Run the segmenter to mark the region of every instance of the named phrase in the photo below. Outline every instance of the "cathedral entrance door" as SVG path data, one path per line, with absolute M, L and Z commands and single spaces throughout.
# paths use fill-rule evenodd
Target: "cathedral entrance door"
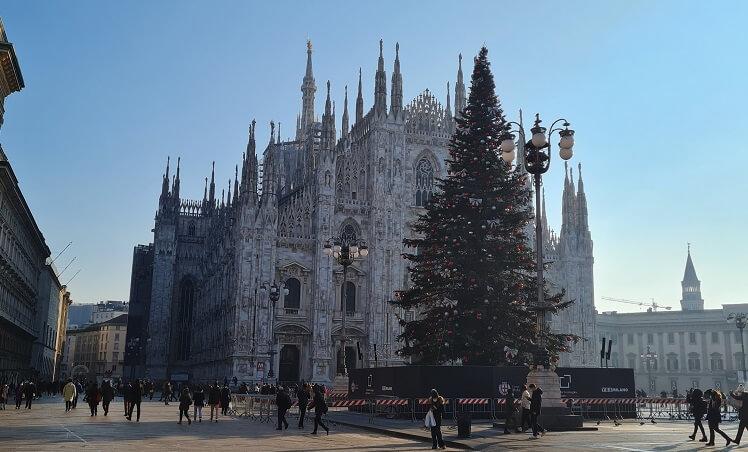
M 300 351 L 297 345 L 286 344 L 282 347 L 280 355 L 279 372 L 279 382 L 298 382 L 299 380 Z

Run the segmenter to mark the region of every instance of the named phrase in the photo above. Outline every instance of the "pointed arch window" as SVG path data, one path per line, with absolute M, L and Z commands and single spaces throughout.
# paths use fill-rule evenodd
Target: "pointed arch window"
M 356 308 L 356 286 L 352 281 L 347 281 L 345 286 L 341 285 L 341 309 L 344 297 L 345 299 L 345 307 L 346 305 L 345 314 L 348 316 L 353 316 L 355 312 Z
M 415 170 L 415 206 L 425 206 L 431 198 L 433 193 L 434 177 L 434 170 L 430 160 L 423 158 L 418 161 Z
M 289 314 L 293 313 L 293 314 L 297 313 L 300 307 L 301 285 L 299 280 L 295 278 L 290 278 L 285 282 L 285 286 L 288 290 L 288 294 L 284 296 L 284 308 L 286 313 Z

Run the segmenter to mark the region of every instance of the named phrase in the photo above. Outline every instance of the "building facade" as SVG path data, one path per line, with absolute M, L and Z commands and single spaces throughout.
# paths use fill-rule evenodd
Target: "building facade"
M 4 122 L 5 104 L 5 98 L 14 92 L 19 91 L 24 88 L 24 83 L 23 78 L 13 45 L 8 40 L 2 20 L 0 18 L 0 128 Z
M 748 303 L 738 304 L 723 304 L 721 309 L 704 309 L 700 286 L 689 250 L 682 283 L 681 311 L 655 311 L 636 313 L 605 312 L 598 315 L 597 322 L 599 338 L 612 339 L 610 367 L 634 368 L 636 387 L 650 394 L 671 393 L 675 391 L 682 395 L 690 388 L 733 388 L 740 382 L 744 382 L 745 359 L 743 338 L 734 321 L 727 321 L 730 314 L 748 313 Z
M 217 188 L 214 172 L 206 179 L 202 200 L 182 198 L 179 160 L 173 178 L 167 163 L 157 210 L 152 245 L 135 250 L 131 292 L 147 314 L 140 335 L 127 338 L 146 343 L 144 376 L 157 379 L 183 373 L 196 380 L 234 377 L 247 381 L 276 377 L 282 381 L 306 380 L 329 382 L 342 371 L 344 353 L 349 368 L 373 365 L 376 346 L 378 366 L 402 364 L 395 338 L 400 332 L 399 318 L 408 318 L 418 313 L 396 311 L 389 302 L 397 291 L 406 288 L 410 278 L 403 258 L 403 239 L 413 235 L 410 227 L 434 192 L 436 179 L 446 176 L 449 139 L 456 128 L 454 118 L 467 104 L 460 57 L 452 107 L 448 86 L 445 106 L 427 89 L 406 105 L 403 101 L 403 82 L 397 45 L 389 88 L 381 41 L 371 108 L 365 112 L 360 71 L 354 114 L 349 118 L 347 87 L 344 96 L 339 137 L 330 84 L 326 84 L 325 108 L 320 122 L 315 115 L 316 84 L 313 72 L 311 43 L 307 49 L 306 71 L 301 84 L 302 99 L 293 139 L 284 139 L 271 121 L 269 136 L 263 145 L 252 121 L 245 155 L 225 189 Z M 581 182 L 577 192 L 567 177 L 564 224 L 561 235 L 547 240 L 548 253 L 559 258 L 552 266 L 556 285 L 577 297 L 584 320 L 558 327 L 585 325 L 587 330 L 569 331 L 594 338 L 594 306 L 592 284 L 592 244 L 586 222 L 586 202 Z M 370 247 L 369 257 L 355 261 L 348 271 L 345 290 L 342 269 L 322 253 L 324 243 L 333 236 L 346 241 L 364 239 Z M 274 282 L 288 289 L 275 304 L 269 302 L 267 287 Z M 343 314 L 346 318 L 347 352 L 340 350 Z M 586 362 L 575 347 L 568 361 Z M 342 306 L 343 289 L 347 295 L 347 307 Z M 263 165 L 256 158 L 258 145 Z M 150 281 L 150 294 L 142 292 Z
M 67 344 L 66 353 L 68 357 L 66 364 L 68 371 L 67 377 L 85 377 L 89 379 L 95 378 L 100 381 L 104 379 L 121 379 L 123 375 L 127 321 L 127 314 L 123 314 L 111 319 L 100 323 L 96 323 L 82 328 L 67 331 Z
M 101 323 L 128 313 L 129 307 L 127 302 L 112 300 L 98 302 L 94 307 L 89 322 L 90 324 Z
M 36 336 L 32 351 L 32 368 L 36 370 L 38 379 L 48 381 L 56 380 L 57 360 L 61 344 L 58 344 L 58 326 L 62 313 L 63 295 L 66 289 L 59 281 L 56 268 L 53 264 L 44 266 L 39 276 L 38 285 L 38 299 L 36 305 L 36 314 L 35 318 Z

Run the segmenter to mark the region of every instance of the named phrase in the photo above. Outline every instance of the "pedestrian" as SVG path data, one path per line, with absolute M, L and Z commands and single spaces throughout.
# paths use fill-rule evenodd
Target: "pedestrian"
M 504 402 L 505 402 L 504 409 L 505 413 L 504 434 L 509 434 L 516 427 L 515 410 L 515 400 L 513 394 L 511 386 L 507 391 Z
M 522 385 L 521 404 L 521 432 L 524 433 L 527 429 L 532 427 L 532 424 L 530 422 L 530 416 L 531 394 L 527 386 L 528 385 Z
M 75 385 L 72 380 L 68 380 L 63 389 L 63 397 L 65 401 L 65 411 L 68 412 L 72 409 L 73 405 L 73 401 L 76 395 L 76 389 Z
M 5 406 L 7 401 L 8 393 L 8 385 L 6 384 L 0 384 L 0 410 L 5 410 Z
M 25 391 L 25 387 L 27 384 L 27 382 L 23 382 L 19 384 L 18 384 L 15 389 L 15 394 L 16 410 L 20 409 L 23 400 L 23 396 Z
M 164 383 L 163 396 L 164 404 L 169 406 L 169 402 L 171 398 L 172 388 L 171 383 L 168 381 Z
M 438 448 L 445 449 L 445 445 L 442 434 L 441 428 L 445 401 L 443 397 L 439 395 L 438 391 L 436 389 L 432 389 L 426 404 L 428 409 L 425 421 L 430 430 L 432 441 L 432 449 L 436 449 Z
M 149 396 L 149 400 L 152 400 L 154 396 L 155 388 L 155 386 L 154 382 L 149 380 L 147 383 Z
M 324 399 L 324 395 L 322 394 L 321 387 L 316 384 L 314 388 L 314 392 L 313 405 L 315 410 L 314 429 L 311 433 L 316 435 L 317 433 L 318 426 L 321 426 L 326 432 L 329 436 L 329 428 L 324 424 L 322 420 L 322 416 L 327 413 L 328 409 L 327 405 Z
M 205 403 L 205 394 L 201 385 L 198 385 L 195 390 L 193 394 L 194 404 L 194 410 L 193 417 L 197 422 L 202 422 L 202 409 Z
M 530 384 L 528 388 L 531 392 L 530 415 L 530 421 L 533 431 L 532 439 L 537 439 L 539 434 L 544 436 L 545 430 L 539 425 L 538 420 L 541 412 L 542 402 L 542 389 L 534 384 Z
M 91 413 L 91 417 L 97 415 L 97 410 L 101 395 L 96 381 L 92 381 L 88 387 L 86 393 L 86 399 L 89 405 Z
M 703 417 L 707 411 L 707 402 L 704 400 L 702 391 L 699 389 L 694 389 L 688 394 L 689 407 L 694 420 L 694 427 L 693 434 L 688 436 L 691 440 L 695 440 L 696 433 L 700 428 L 703 437 L 698 441 L 703 442 L 707 442 L 707 437 L 702 422 Z
M 721 412 L 720 412 L 723 400 L 720 391 L 716 390 L 707 390 L 707 393 L 710 393 L 707 412 L 708 427 L 710 432 L 709 441 L 705 446 L 714 446 L 715 432 L 719 433 L 726 441 L 726 447 L 730 445 L 731 439 L 719 428 L 719 424 L 721 421 Z
M 280 386 L 278 390 L 276 396 L 276 402 L 278 422 L 277 430 L 287 429 L 289 425 L 285 417 L 287 410 L 291 407 L 292 403 L 291 399 L 284 387 Z
M 25 384 L 24 389 L 24 397 L 26 401 L 25 409 L 31 409 L 33 399 L 36 395 L 36 390 L 37 392 L 36 385 L 30 381 Z
M 296 393 L 296 396 L 298 401 L 299 413 L 299 419 L 298 428 L 303 430 L 304 424 L 305 416 L 310 397 L 310 387 L 308 383 L 305 383 L 300 386 Z
M 83 391 L 83 387 L 80 381 L 76 381 L 75 383 L 76 389 L 75 398 L 74 396 L 73 403 L 73 407 L 71 408 L 75 409 L 77 407 L 77 403 L 79 396 Z
M 179 419 L 178 424 L 182 424 L 182 417 L 184 416 L 187 420 L 189 425 L 191 425 L 191 420 L 189 416 L 189 409 L 192 404 L 192 398 L 190 395 L 189 389 L 186 385 L 182 389 L 181 394 L 179 400 Z
M 228 415 L 228 411 L 231 397 L 231 393 L 227 383 L 224 383 L 224 385 L 220 392 L 221 414 L 224 415 Z
M 132 414 L 135 408 L 137 408 L 137 413 L 136 422 L 139 422 L 141 412 L 142 392 L 143 389 L 140 380 L 136 379 L 133 383 L 131 392 L 130 397 L 129 410 L 127 418 L 130 422 L 132 419 Z
M 735 391 L 730 392 L 730 396 L 734 399 L 740 402 L 740 407 L 736 410 L 738 411 L 739 425 L 736 436 L 732 441 L 737 445 L 739 445 L 741 440 L 744 429 L 748 428 L 748 395 L 744 392 L 742 383 Z
M 128 381 L 126 385 L 122 389 L 123 400 L 124 408 L 124 416 L 127 417 L 130 411 L 130 402 L 133 389 L 133 381 Z
M 218 406 L 220 402 L 221 394 L 220 388 L 217 380 L 210 387 L 208 393 L 208 403 L 211 407 L 210 412 L 210 421 L 213 421 L 213 416 L 215 411 L 215 422 L 218 422 Z
M 104 416 L 107 416 L 108 414 L 110 402 L 114 399 L 114 390 L 111 385 L 110 381 L 103 381 L 101 389 L 101 393 L 102 407 L 104 412 Z

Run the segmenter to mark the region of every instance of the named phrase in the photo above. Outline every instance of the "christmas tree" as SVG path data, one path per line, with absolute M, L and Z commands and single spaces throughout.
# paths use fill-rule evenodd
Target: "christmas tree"
M 406 253 L 412 285 L 393 304 L 406 310 L 415 310 L 417 316 L 411 321 L 400 320 L 403 330 L 398 339 L 403 345 L 399 352 L 402 356 L 411 356 L 425 364 L 460 362 L 464 364 L 491 365 L 506 363 L 526 363 L 532 353 L 556 355 L 572 337 L 544 332 L 546 350 L 537 350 L 536 314 L 531 309 L 537 298 L 537 283 L 534 254 L 524 231 L 533 218 L 526 173 L 514 170 L 500 158 L 499 145 L 510 129 L 495 93 L 495 85 L 487 57 L 488 51 L 484 46 L 475 61 L 468 104 L 456 119 L 457 127 L 449 145 L 448 176 L 438 181 L 438 189 L 414 225 L 418 238 L 403 240 L 411 253 Z M 561 300 L 563 294 L 545 295 L 553 313 L 566 306 Z

